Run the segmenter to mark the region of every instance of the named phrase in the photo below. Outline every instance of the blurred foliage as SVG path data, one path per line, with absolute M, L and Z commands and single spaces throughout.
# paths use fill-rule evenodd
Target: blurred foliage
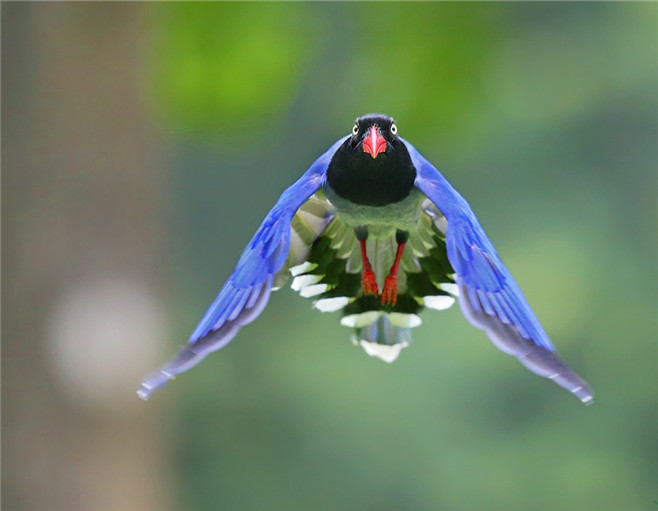
M 481 332 L 469 326 L 457 308 L 441 314 L 425 312 L 413 344 L 392 367 L 368 358 L 348 343 L 349 332 L 338 325 L 338 316 L 310 312 L 310 302 L 285 291 L 275 294 L 260 320 L 243 330 L 234 343 L 167 388 L 156 399 L 178 401 L 173 434 L 181 492 L 180 509 L 446 510 L 543 509 L 641 510 L 655 508 L 656 442 L 656 231 L 658 5 L 647 3 L 396 3 L 163 4 L 151 6 L 152 70 L 147 92 L 157 118 L 168 127 L 175 152 L 173 168 L 179 212 L 172 242 L 179 266 L 180 292 L 177 333 L 182 340 L 226 278 L 244 245 L 279 193 L 337 138 L 348 132 L 355 116 L 378 110 L 396 116 L 400 131 L 446 174 L 472 205 L 562 355 L 597 390 L 597 403 L 588 408 L 494 349 Z
M 264 4 L 255 8 L 247 4 L 204 3 L 191 5 L 186 3 L 168 3 L 158 8 L 156 30 L 153 36 L 153 79 L 155 83 L 155 105 L 162 117 L 182 130 L 198 134 L 206 132 L 230 133 L 245 127 L 246 123 L 285 109 L 306 65 L 317 46 L 317 38 L 313 28 L 313 21 L 304 5 L 286 5 Z
M 411 123 L 426 122 L 427 99 L 437 108 L 445 131 L 464 126 L 479 109 L 481 78 L 487 56 L 481 49 L 499 43 L 496 33 L 505 22 L 500 5 L 456 5 L 430 4 L 423 9 L 391 4 L 364 6 L 354 5 L 309 7 L 303 4 L 265 4 L 255 7 L 248 4 L 188 4 L 172 3 L 158 8 L 156 30 L 153 40 L 153 73 L 155 109 L 174 129 L 199 136 L 228 135 L 238 130 L 257 126 L 270 116 L 281 115 L 289 104 L 311 58 L 320 64 L 324 89 L 343 106 L 330 114 L 332 122 L 341 125 L 345 121 L 344 110 L 368 113 L 384 106 Z M 426 95 L 430 91 L 441 92 L 441 102 Z

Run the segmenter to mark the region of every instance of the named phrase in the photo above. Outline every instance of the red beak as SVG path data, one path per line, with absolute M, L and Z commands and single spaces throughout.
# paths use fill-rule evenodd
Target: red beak
M 366 136 L 363 142 L 363 151 L 370 154 L 373 158 L 376 158 L 378 154 L 385 152 L 387 144 L 386 139 L 380 135 L 378 130 L 376 126 L 372 126 Z

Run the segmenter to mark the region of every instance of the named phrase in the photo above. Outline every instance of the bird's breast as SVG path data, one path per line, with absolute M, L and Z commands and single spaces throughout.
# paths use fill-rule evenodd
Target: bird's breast
M 417 227 L 421 211 L 421 206 L 426 197 L 418 189 L 414 188 L 401 200 L 382 206 L 372 206 L 357 204 L 340 196 L 329 186 L 325 186 L 324 193 L 335 209 L 336 213 L 347 226 L 354 228 L 367 225 L 370 235 L 378 238 L 392 236 L 396 230 L 413 231 Z

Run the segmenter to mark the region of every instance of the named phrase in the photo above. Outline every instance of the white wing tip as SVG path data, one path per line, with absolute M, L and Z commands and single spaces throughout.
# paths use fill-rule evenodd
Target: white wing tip
M 349 297 L 331 297 L 333 298 L 328 298 L 317 300 L 313 304 L 314 308 L 322 312 L 334 312 L 339 310 L 345 307 L 349 302 Z
M 317 283 L 322 280 L 323 276 L 321 275 L 306 274 L 295 277 L 291 285 L 291 287 L 294 291 L 299 292 L 305 288 L 313 285 Z
M 156 390 L 163 386 L 169 381 L 175 379 L 175 375 L 165 370 L 160 370 L 145 379 L 136 393 L 139 398 L 145 401 L 147 401 Z
M 389 364 L 395 361 L 398 357 L 402 349 L 408 346 L 408 342 L 399 343 L 391 345 L 380 344 L 363 340 L 358 340 L 359 344 L 369 356 L 375 357 Z
M 289 269 L 290 274 L 294 277 L 296 277 L 313 269 L 318 265 L 306 261 Z
M 426 307 L 436 310 L 445 310 L 450 308 L 455 302 L 455 298 L 451 296 L 445 295 L 438 295 L 434 296 L 426 296 L 423 298 L 423 302 Z

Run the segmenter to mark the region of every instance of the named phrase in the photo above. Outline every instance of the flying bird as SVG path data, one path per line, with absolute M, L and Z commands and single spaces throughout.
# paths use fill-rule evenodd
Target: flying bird
M 314 298 L 313 306 L 323 312 L 342 311 L 341 324 L 353 330 L 352 340 L 368 354 L 391 363 L 411 341 L 411 330 L 421 324 L 419 313 L 425 308 L 444 310 L 458 300 L 465 318 L 486 334 L 499 350 L 514 356 L 530 370 L 569 390 L 585 404 L 593 403 L 593 393 L 587 383 L 563 362 L 467 203 L 435 167 L 399 134 L 393 118 L 376 113 L 357 118 L 351 133 L 335 142 L 292 186 L 285 190 L 244 250 L 232 273 L 179 354 L 156 372 L 146 377 L 137 393 L 144 400 L 177 375 L 192 368 L 210 353 L 227 345 L 243 326 L 255 320 L 266 306 L 272 291 L 280 288 L 292 277 L 291 287 L 305 297 Z

